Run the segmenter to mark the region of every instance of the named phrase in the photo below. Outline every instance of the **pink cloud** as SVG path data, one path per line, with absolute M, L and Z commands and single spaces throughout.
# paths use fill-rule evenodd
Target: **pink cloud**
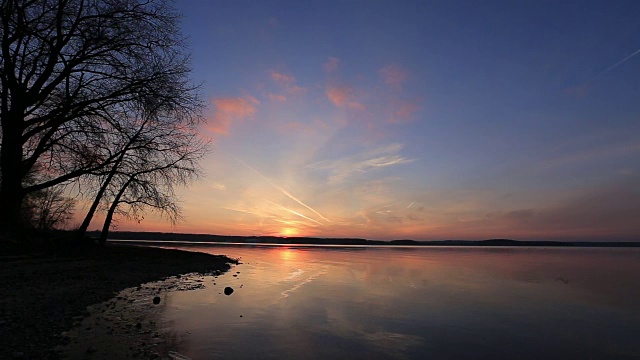
M 339 59 L 334 57 L 329 57 L 327 61 L 323 65 L 323 69 L 328 73 L 335 71 L 339 64 Z
M 388 119 L 388 122 L 393 123 L 402 123 L 407 122 L 413 119 L 413 115 L 421 108 L 417 101 L 401 101 L 397 106 L 391 115 Z
M 270 75 L 271 79 L 277 84 L 282 87 L 287 94 L 293 95 L 297 95 L 305 93 L 306 89 L 296 84 L 297 80 L 293 75 L 286 74 L 275 70 L 271 70 Z
M 287 93 L 294 95 L 302 94 L 306 92 L 306 89 L 303 87 L 295 85 L 293 85 L 286 88 Z
M 391 87 L 396 89 L 400 89 L 402 84 L 406 81 L 408 75 L 406 71 L 397 65 L 388 65 L 378 70 L 378 74 L 382 77 L 384 82 Z
M 208 128 L 212 131 L 221 134 L 228 134 L 230 126 L 235 122 L 241 121 L 255 114 L 256 110 L 256 106 L 260 104 L 258 100 L 250 96 L 245 97 L 224 97 L 212 99 L 212 102 L 216 108 L 213 117 L 210 119 Z
M 361 111 L 365 109 L 364 105 L 357 101 L 357 99 L 350 87 L 346 86 L 339 87 L 329 86 L 326 90 L 327 97 L 335 106 L 340 107 L 346 107 Z
M 287 101 L 287 97 L 286 96 L 277 94 L 269 93 L 268 96 L 270 99 L 274 101 L 285 102 Z
M 277 71 L 273 69 L 270 73 L 271 79 L 277 83 L 281 85 L 285 85 L 292 84 L 296 82 L 296 80 L 294 76 L 285 74 Z

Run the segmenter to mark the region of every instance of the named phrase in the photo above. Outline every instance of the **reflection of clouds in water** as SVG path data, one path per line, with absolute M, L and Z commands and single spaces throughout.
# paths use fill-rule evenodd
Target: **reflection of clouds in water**
M 285 278 L 285 281 L 288 281 L 296 278 L 301 276 L 304 272 L 302 269 L 297 269 L 294 271 Z
M 416 350 L 424 346 L 426 340 L 422 337 L 417 335 L 387 331 L 383 330 L 391 324 L 385 322 L 390 319 L 369 314 L 369 318 L 377 318 L 373 322 L 365 320 L 367 311 L 359 314 L 352 314 L 358 312 L 351 309 L 335 307 L 327 310 L 327 319 L 330 325 L 318 331 L 319 333 L 342 339 L 351 343 L 352 348 L 378 355 L 382 354 L 386 357 L 397 359 L 414 358 L 410 354 Z
M 396 359 L 415 358 L 411 354 L 425 345 L 425 337 L 414 334 L 397 332 L 391 330 L 399 330 L 394 325 L 396 317 L 392 315 L 393 308 L 386 300 L 376 296 L 370 299 L 376 304 L 368 302 L 348 305 L 338 302 L 332 302 L 326 306 L 326 314 L 328 326 L 318 330 L 318 333 L 324 334 L 351 342 L 354 349 L 366 350 L 371 355 L 377 354 L 376 359 L 381 353 L 385 357 Z
M 161 302 L 170 306 L 168 319 L 177 319 L 178 328 L 191 343 L 188 352 L 180 352 L 193 358 L 211 358 L 211 353 L 221 357 L 263 358 L 269 356 L 283 358 L 388 358 L 397 359 L 444 358 L 490 358 L 497 353 L 502 358 L 550 358 L 556 353 L 583 354 L 583 339 L 588 339 L 595 358 L 619 358 L 625 350 L 630 359 L 640 353 L 635 329 L 640 321 L 638 310 L 640 251 L 633 249 L 479 248 L 360 248 L 356 250 L 335 248 L 280 249 L 236 246 L 229 254 L 249 260 L 241 268 L 245 287 L 231 298 L 219 295 L 220 287 L 208 286 L 206 290 L 183 293 L 175 303 Z M 227 278 L 228 274 L 218 279 L 220 286 Z M 557 358 L 586 358 L 578 355 Z M 220 248 L 211 248 L 213 254 Z
M 326 274 L 327 270 L 323 270 L 318 273 L 312 275 L 301 282 L 296 284 L 292 287 L 282 292 L 281 293 L 281 297 L 277 300 L 280 300 L 284 298 L 286 298 L 293 292 L 294 292 L 304 285 L 314 280 L 320 276 Z

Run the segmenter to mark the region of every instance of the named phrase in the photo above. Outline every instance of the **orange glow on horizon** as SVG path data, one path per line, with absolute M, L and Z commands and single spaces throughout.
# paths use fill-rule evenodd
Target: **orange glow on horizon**
M 298 230 L 294 228 L 285 228 L 280 231 L 281 236 L 286 237 L 295 236 L 299 234 Z

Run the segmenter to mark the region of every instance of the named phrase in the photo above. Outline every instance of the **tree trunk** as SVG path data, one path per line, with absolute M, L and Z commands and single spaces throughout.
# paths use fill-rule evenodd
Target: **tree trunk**
M 20 229 L 25 224 L 22 224 L 20 215 L 24 196 L 22 191 L 20 178 L 16 177 L 7 176 L 7 174 L 2 174 L 2 183 L 0 187 L 0 229 L 6 231 L 10 231 L 12 232 Z
M 78 230 L 76 235 L 78 239 L 82 239 L 84 237 L 92 219 L 106 190 L 114 176 L 118 167 L 124 156 L 124 153 L 123 153 L 111 170 L 103 183 L 96 196 L 93 203 L 85 217 L 83 222 Z
M 112 222 L 114 212 L 119 204 L 121 198 L 124 193 L 129 185 L 134 179 L 134 177 L 130 177 L 130 178 L 123 186 L 119 191 L 113 201 L 107 213 L 101 234 L 99 240 L 99 245 L 104 246 L 106 243 L 111 222 Z
M 97 194 L 94 200 L 81 225 L 77 231 L 76 234 L 77 239 L 83 239 L 100 202 L 103 195 L 111 179 L 110 175 L 102 185 Z
M 22 119 L 10 113 L 2 116 L 2 147 L 0 153 L 0 229 L 5 230 L 14 231 L 19 229 L 21 208 L 25 195 L 22 185 L 24 174 L 22 163 L 22 149 L 20 123 Z
M 122 151 L 120 155 L 111 169 L 107 177 L 98 192 L 91 207 L 86 215 L 84 220 L 77 232 L 77 238 L 81 239 L 84 237 L 97 208 L 106 190 L 111 182 L 131 145 L 138 139 L 144 127 L 143 125 L 137 132 L 129 141 Z M 102 240 L 102 234 L 101 237 Z

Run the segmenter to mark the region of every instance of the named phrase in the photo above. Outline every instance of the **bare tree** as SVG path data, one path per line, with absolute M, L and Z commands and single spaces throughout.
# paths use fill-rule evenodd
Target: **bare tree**
M 199 121 L 202 103 L 187 78 L 190 69 L 178 26 L 178 17 L 166 0 L 0 0 L 0 125 L 2 142 L 0 149 L 0 228 L 8 229 L 15 223 L 26 194 L 54 186 L 82 176 L 108 172 L 120 159 L 127 143 L 120 135 L 121 130 L 137 118 L 130 113 L 145 113 L 150 120 L 171 119 L 179 124 Z M 40 182 L 27 185 L 24 180 L 33 167 L 38 165 L 47 170 L 39 176 Z
M 100 185 L 93 202 L 78 232 L 78 236 L 83 236 L 101 203 L 106 212 L 106 217 L 100 241 L 105 242 L 114 215 L 118 214 L 140 220 L 147 209 L 158 212 L 172 222 L 176 222 L 180 217 L 180 210 L 174 190 L 176 186 L 186 185 L 200 174 L 199 160 L 205 155 L 208 149 L 206 142 L 202 141 L 198 135 L 197 123 L 176 123 L 170 119 L 156 118 L 154 122 L 145 118 L 136 122 L 137 128 L 131 127 L 128 132 L 123 132 L 122 136 L 126 138 L 126 145 L 118 158 L 107 172 L 103 173 L 100 180 Z
M 23 203 L 23 208 L 22 215 L 26 223 L 31 227 L 39 231 L 47 231 L 64 228 L 72 218 L 75 205 L 75 200 L 65 195 L 65 186 L 57 186 L 29 193 Z
M 24 199 L 19 216 L 20 225 L 26 228 L 43 232 L 63 228 L 72 218 L 76 202 L 75 199 L 67 195 L 67 189 L 69 184 L 62 184 L 56 186 L 31 192 Z M 45 171 L 36 166 L 27 175 L 24 180 L 25 184 L 29 185 L 40 182 L 39 176 Z
M 125 139 L 125 145 L 121 147 L 115 146 L 119 148 L 118 156 L 105 172 L 101 172 L 97 174 L 93 174 L 94 185 L 96 182 L 98 189 L 93 197 L 93 201 L 82 223 L 77 230 L 77 238 L 83 238 L 100 204 L 103 200 L 105 193 L 112 184 L 112 180 L 119 172 L 125 157 L 130 151 L 134 150 L 139 146 L 145 147 L 145 141 L 141 140 L 141 135 L 148 123 L 146 120 L 141 122 L 139 129 L 132 135 L 128 133 L 126 128 L 122 129 L 121 138 Z

